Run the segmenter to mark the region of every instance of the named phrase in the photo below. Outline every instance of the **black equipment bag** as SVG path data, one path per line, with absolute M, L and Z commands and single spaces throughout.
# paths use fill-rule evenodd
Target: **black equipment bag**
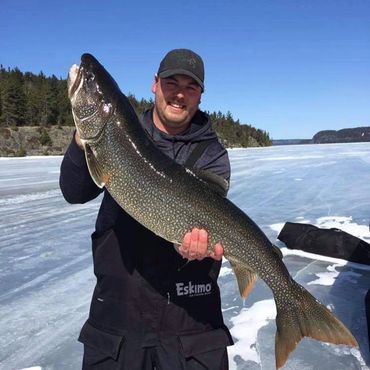
M 278 236 L 278 239 L 285 243 L 289 249 L 298 249 L 303 251 L 342 259 L 358 263 L 370 265 L 370 244 L 360 239 L 337 228 L 325 229 L 319 228 L 313 225 L 287 222 Z

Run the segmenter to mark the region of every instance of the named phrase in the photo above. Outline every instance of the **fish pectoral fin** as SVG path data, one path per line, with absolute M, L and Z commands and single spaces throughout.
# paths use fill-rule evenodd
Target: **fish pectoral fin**
M 195 169 L 190 170 L 199 178 L 207 183 L 209 187 L 210 187 L 219 194 L 224 197 L 226 197 L 229 187 L 229 182 L 225 179 L 224 178 L 209 171 L 205 170 Z
M 103 169 L 96 159 L 96 158 L 91 148 L 87 143 L 85 146 L 85 156 L 90 175 L 93 180 L 98 187 L 103 188 L 109 179 L 107 175 L 105 175 Z
M 237 261 L 228 259 L 233 270 L 237 280 L 241 297 L 244 299 L 246 299 L 253 288 L 257 280 L 257 273 L 253 270 L 247 266 Z

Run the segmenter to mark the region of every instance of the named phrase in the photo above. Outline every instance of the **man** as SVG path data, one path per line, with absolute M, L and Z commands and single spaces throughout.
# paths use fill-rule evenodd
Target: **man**
M 83 369 L 164 370 L 228 369 L 226 346 L 233 344 L 229 332 L 223 322 L 217 278 L 219 273 L 223 251 L 222 244 L 217 244 L 211 252 L 207 251 L 208 236 L 206 231 L 195 229 L 185 234 L 182 244 L 175 250 L 171 244 L 157 236 L 132 219 L 113 199 L 105 190 L 96 223 L 96 229 L 92 236 L 94 271 L 97 281 L 92 300 L 89 317 L 82 329 L 79 339 L 84 345 Z M 154 107 L 143 114 L 141 124 L 159 149 L 180 164 L 214 174 L 229 181 L 230 167 L 227 152 L 219 142 L 207 115 L 198 109 L 204 88 L 204 67 L 201 57 L 189 49 L 176 49 L 169 52 L 161 62 L 152 87 L 155 98 Z M 71 203 L 84 203 L 97 197 L 102 190 L 97 187 L 90 177 L 78 133 L 76 133 L 61 164 L 60 186 L 66 200 Z M 227 189 L 220 189 L 226 194 Z

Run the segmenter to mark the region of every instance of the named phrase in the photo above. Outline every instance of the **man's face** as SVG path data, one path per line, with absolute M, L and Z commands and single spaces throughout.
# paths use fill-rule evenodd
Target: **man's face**
M 201 87 L 196 82 L 193 78 L 185 75 L 174 75 L 167 78 L 160 78 L 156 76 L 152 87 L 152 91 L 155 95 L 155 106 L 153 119 L 156 126 L 163 131 L 172 134 L 180 133 L 187 128 L 193 116 L 196 112 L 200 103 L 200 99 L 202 91 Z

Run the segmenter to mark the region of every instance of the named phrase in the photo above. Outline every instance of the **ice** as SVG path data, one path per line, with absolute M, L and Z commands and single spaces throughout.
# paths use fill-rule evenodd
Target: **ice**
M 0 370 L 60 370 L 81 368 L 82 346 L 77 340 L 80 328 L 87 317 L 94 284 L 90 240 L 101 198 L 84 205 L 72 205 L 65 203 L 58 186 L 59 168 L 62 157 L 28 157 L 14 159 L 0 158 Z M 365 295 L 370 286 L 370 266 L 363 265 L 289 249 L 276 238 L 286 221 L 308 223 L 321 227 L 337 227 L 369 242 L 370 199 L 369 195 L 370 173 L 370 145 L 366 143 L 347 144 L 284 146 L 264 148 L 234 149 L 229 151 L 232 167 L 230 198 L 252 218 L 275 244 L 282 248 L 285 263 L 293 277 L 327 306 L 351 329 L 360 345 L 359 349 L 322 343 L 311 339 L 303 339 L 289 358 L 284 370 L 368 370 L 370 361 L 364 302 Z M 222 296 L 224 318 L 234 338 L 235 345 L 229 348 L 230 370 L 275 370 L 274 340 L 276 328 L 274 319 L 276 314 L 272 292 L 260 279 L 246 301 L 241 300 L 236 281 L 228 262 L 224 259 L 219 280 Z
M 229 351 L 229 355 L 231 358 L 238 356 L 245 361 L 249 361 L 257 363 L 261 363 L 257 348 L 257 336 L 260 328 L 268 324 L 269 320 L 274 320 L 276 315 L 276 307 L 273 299 L 268 299 L 259 301 L 254 304 L 249 308 L 243 308 L 240 313 L 231 319 L 233 326 L 231 330 L 231 334 L 236 342 L 234 346 L 230 347 Z

